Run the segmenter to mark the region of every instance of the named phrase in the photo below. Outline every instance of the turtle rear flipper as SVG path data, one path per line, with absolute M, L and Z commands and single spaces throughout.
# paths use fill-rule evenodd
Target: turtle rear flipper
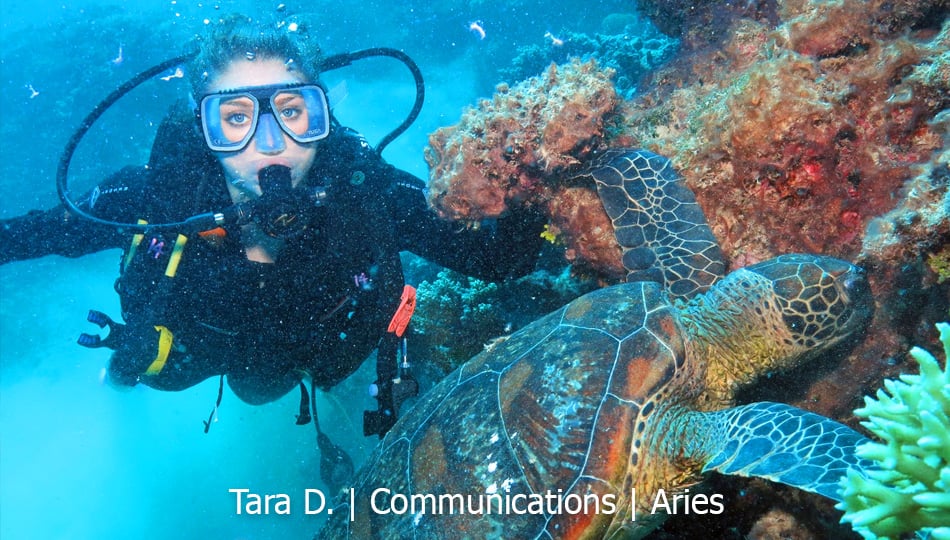
M 662 283 L 673 296 L 688 298 L 705 291 L 717 280 L 725 275 L 726 265 L 720 248 L 693 194 L 673 168 L 669 159 L 642 149 L 614 149 L 606 152 L 593 161 L 583 174 L 591 177 L 596 184 L 601 201 L 613 225 L 616 238 L 623 251 L 623 264 L 628 271 L 627 282 L 652 281 Z
M 837 501 L 841 501 L 840 482 L 849 469 L 864 471 L 871 467 L 872 462 L 856 457 L 856 447 L 869 440 L 849 427 L 816 414 L 780 403 L 761 402 L 710 413 L 698 413 L 711 428 L 706 442 L 719 446 L 713 450 L 702 472 L 715 471 L 725 474 L 763 478 L 822 495 Z

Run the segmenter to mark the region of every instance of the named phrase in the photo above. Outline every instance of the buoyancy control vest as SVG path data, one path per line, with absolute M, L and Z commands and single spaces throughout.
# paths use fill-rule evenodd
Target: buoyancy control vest
M 388 193 L 387 167 L 355 132 L 338 127 L 335 135 L 320 143 L 319 156 L 306 181 L 307 187 L 324 190 L 320 203 L 310 212 L 303 233 L 286 243 L 274 265 L 247 261 L 239 229 L 207 231 L 190 237 L 164 233 L 136 234 L 125 253 L 117 285 L 125 321 L 156 343 L 173 335 L 172 352 L 207 369 L 197 372 L 179 367 L 152 373 L 142 382 L 161 387 L 182 387 L 217 373 L 243 373 L 262 370 L 262 381 L 279 372 L 307 372 L 315 384 L 328 389 L 354 371 L 374 348 L 396 310 L 404 286 Z M 161 383 L 161 378 L 184 377 L 195 380 Z M 155 185 L 166 182 L 157 166 Z M 169 209 L 160 210 L 159 219 L 169 216 Z M 156 333 L 158 326 L 168 333 Z

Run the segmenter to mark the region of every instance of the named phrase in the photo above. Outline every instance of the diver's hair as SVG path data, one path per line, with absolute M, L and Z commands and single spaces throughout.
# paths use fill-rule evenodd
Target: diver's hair
M 194 95 L 198 97 L 204 94 L 210 81 L 235 60 L 246 60 L 275 58 L 284 62 L 290 69 L 299 71 L 307 82 L 316 82 L 319 74 L 317 68 L 320 58 L 320 48 L 308 38 L 305 25 L 299 24 L 290 25 L 285 21 L 270 23 L 261 22 L 240 14 L 232 14 L 224 17 L 212 25 L 207 35 L 197 39 L 198 54 L 190 63 L 189 78 Z

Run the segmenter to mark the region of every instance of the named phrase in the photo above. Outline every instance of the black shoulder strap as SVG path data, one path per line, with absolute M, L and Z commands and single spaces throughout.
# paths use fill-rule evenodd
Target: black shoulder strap
M 388 190 L 391 176 L 388 172 L 393 167 L 384 161 L 360 133 L 350 128 L 342 126 L 334 126 L 330 136 L 319 144 L 327 151 L 319 152 L 312 169 L 315 173 L 310 177 L 326 185 L 333 185 L 336 191 Z
M 178 101 L 170 110 L 160 125 L 153 142 L 148 167 L 153 173 L 153 181 L 148 195 L 155 203 L 157 213 L 162 220 L 171 221 L 219 208 L 230 203 L 222 168 L 206 145 L 200 133 L 194 112 L 186 99 Z

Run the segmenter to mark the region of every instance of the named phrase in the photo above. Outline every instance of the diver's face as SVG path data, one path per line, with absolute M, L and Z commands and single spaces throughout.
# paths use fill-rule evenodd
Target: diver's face
M 231 197 L 235 203 L 259 197 L 261 193 L 258 177 L 259 171 L 270 165 L 282 165 L 291 169 L 292 182 L 295 187 L 306 175 L 313 162 L 316 152 L 316 142 L 298 143 L 281 130 L 272 130 L 273 136 L 267 143 L 255 136 L 242 150 L 235 152 L 214 152 L 225 172 Z M 249 60 L 239 57 L 213 79 L 207 87 L 207 92 L 211 93 L 238 88 L 306 82 L 299 72 L 290 71 L 280 59 L 264 58 Z

